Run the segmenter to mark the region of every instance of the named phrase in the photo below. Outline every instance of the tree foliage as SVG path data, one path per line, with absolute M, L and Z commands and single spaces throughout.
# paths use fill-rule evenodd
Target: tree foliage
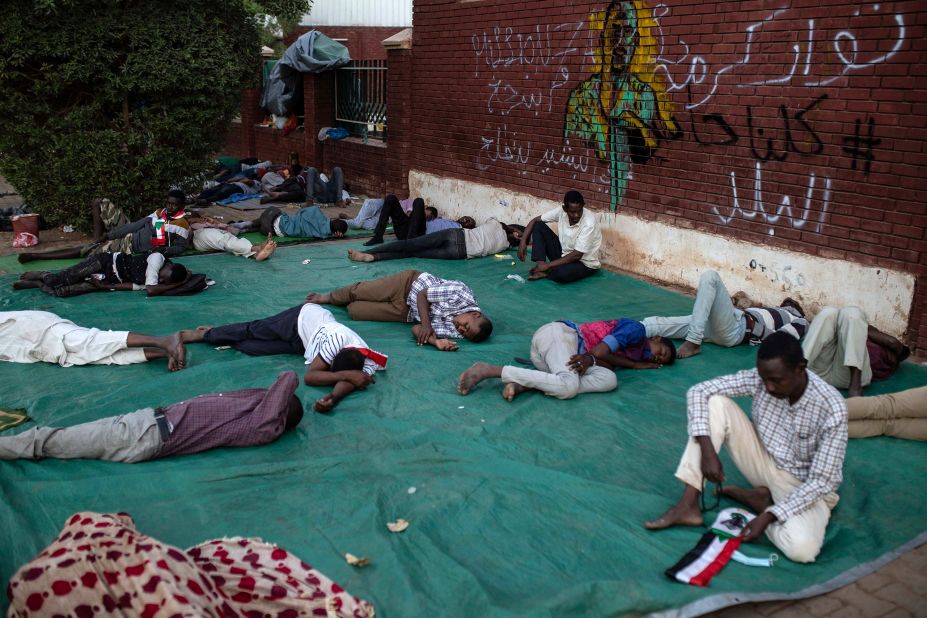
M 231 120 L 238 111 L 242 88 L 253 84 L 259 75 L 259 21 L 256 9 L 290 19 L 308 9 L 307 0 L 273 0 L 259 4 L 251 0 L 123 0 L 8 0 L 0 14 L 0 170 L 34 209 L 53 221 L 86 225 L 89 202 L 95 197 L 106 196 L 135 216 L 159 206 L 169 186 L 176 184 L 192 190 L 224 139 Z

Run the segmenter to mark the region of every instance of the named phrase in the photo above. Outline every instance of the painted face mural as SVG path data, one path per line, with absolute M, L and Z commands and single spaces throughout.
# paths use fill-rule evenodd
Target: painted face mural
M 680 133 L 661 75 L 656 74 L 657 26 L 644 0 L 612 1 L 604 13 L 594 14 L 590 19 L 590 29 L 599 32 L 599 44 L 594 52 L 595 60 L 593 74 L 571 91 L 566 111 L 565 138 L 577 138 L 594 149 L 599 160 L 608 166 L 612 210 L 616 210 L 626 191 L 632 163 L 645 163 L 662 140 L 678 137 Z

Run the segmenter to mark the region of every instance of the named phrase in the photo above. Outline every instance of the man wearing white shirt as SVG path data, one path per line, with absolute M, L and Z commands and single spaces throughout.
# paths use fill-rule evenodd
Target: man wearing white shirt
M 530 271 L 529 280 L 548 278 L 559 283 L 568 283 L 593 275 L 601 266 L 599 255 L 602 239 L 601 232 L 594 214 L 584 208 L 584 198 L 578 191 L 572 190 L 566 193 L 562 208 L 556 208 L 532 219 L 527 225 L 519 247 L 519 260 L 525 261 L 527 253 L 527 242 L 530 237 L 532 244 L 531 259 L 536 264 Z M 547 224 L 557 222 L 558 233 L 554 234 Z
M 334 408 L 340 400 L 355 390 L 362 390 L 374 382 L 373 373 L 386 367 L 386 356 L 371 350 L 357 333 L 336 321 L 332 313 L 323 307 L 309 303 L 286 310 L 267 318 L 215 327 L 201 326 L 194 330 L 183 330 L 179 332 L 184 343 L 207 343 L 218 346 L 227 345 L 246 354 L 257 356 L 283 354 L 302 354 L 307 368 L 304 378 L 306 384 L 314 386 L 332 385 L 332 391 L 315 402 L 316 412 L 327 412 Z

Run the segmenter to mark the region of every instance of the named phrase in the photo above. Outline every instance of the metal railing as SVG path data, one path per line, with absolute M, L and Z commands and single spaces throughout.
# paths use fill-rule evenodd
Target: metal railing
M 354 135 L 362 136 L 365 142 L 368 138 L 385 140 L 387 117 L 387 62 L 383 60 L 354 60 L 348 65 L 337 69 L 335 83 L 335 112 L 337 124 L 348 130 Z

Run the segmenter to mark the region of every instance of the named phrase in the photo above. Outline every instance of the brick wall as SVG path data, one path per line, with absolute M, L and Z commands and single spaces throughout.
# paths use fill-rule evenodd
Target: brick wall
M 908 337 L 927 350 L 927 185 L 926 6 L 920 2 L 819 1 L 708 3 L 694 0 L 515 3 L 498 0 L 467 1 L 417 0 L 414 6 L 412 168 L 556 199 L 569 187 L 581 190 L 592 207 L 811 255 L 912 273 L 917 279 Z

